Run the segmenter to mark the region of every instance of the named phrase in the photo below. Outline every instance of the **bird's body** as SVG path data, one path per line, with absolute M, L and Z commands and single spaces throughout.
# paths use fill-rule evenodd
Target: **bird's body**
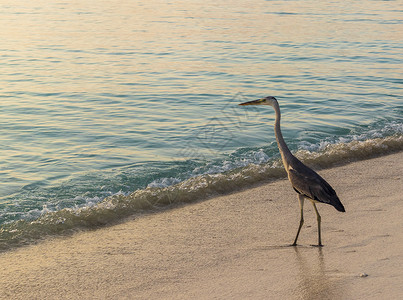
M 270 96 L 262 99 L 242 103 L 239 105 L 268 105 L 272 106 L 276 113 L 275 130 L 276 139 L 285 169 L 288 175 L 288 178 L 294 190 L 298 193 L 298 197 L 300 205 L 301 214 L 300 223 L 296 237 L 292 245 L 296 247 L 297 240 L 304 221 L 303 216 L 303 209 L 304 199 L 309 199 L 313 205 L 317 216 L 318 226 L 318 246 L 322 246 L 321 239 L 321 232 L 320 228 L 321 218 L 317 209 L 315 203 L 324 203 L 332 205 L 339 211 L 344 212 L 345 210 L 336 193 L 332 187 L 319 175 L 313 170 L 305 165 L 292 154 L 285 142 L 281 133 L 280 124 L 281 115 L 279 105 L 275 98 Z
M 329 204 L 334 206 L 338 211 L 345 212 L 344 208 L 337 195 L 333 188 L 319 175 L 314 171 L 295 158 L 295 161 L 292 162 L 293 167 L 289 167 L 288 173 L 288 177 L 295 191 L 299 194 L 305 197 L 310 199 L 311 201 Z M 309 185 L 306 183 L 309 182 Z

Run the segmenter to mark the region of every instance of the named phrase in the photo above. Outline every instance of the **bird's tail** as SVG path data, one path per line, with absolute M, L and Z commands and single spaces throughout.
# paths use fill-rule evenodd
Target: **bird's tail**
M 341 212 L 345 212 L 345 209 L 343 205 L 337 196 L 336 199 L 335 198 L 332 204 L 337 210 Z

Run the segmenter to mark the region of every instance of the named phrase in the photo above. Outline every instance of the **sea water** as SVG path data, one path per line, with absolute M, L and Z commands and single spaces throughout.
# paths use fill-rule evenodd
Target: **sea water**
M 319 168 L 403 150 L 403 10 L 400 1 L 218 1 L 203 0 L 170 1 L 160 0 L 136 1 L 39 1 L 0 2 L 0 248 L 4 249 L 30 242 L 47 235 L 107 224 L 141 211 L 179 202 L 189 202 L 284 176 L 273 131 L 274 112 L 271 107 L 238 107 L 238 103 L 270 95 L 277 97 L 281 107 L 283 135 L 291 150 L 311 167 Z

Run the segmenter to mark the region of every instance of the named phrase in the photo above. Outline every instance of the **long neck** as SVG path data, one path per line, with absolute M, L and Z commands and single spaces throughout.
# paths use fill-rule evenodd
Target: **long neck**
M 275 130 L 274 128 L 277 143 L 279 148 L 283 163 L 286 170 L 288 170 L 289 160 L 291 159 L 292 155 L 288 147 L 285 142 L 281 132 L 280 123 L 281 115 L 279 106 L 277 102 L 273 102 L 273 107 L 275 111 L 276 116 L 275 125 Z

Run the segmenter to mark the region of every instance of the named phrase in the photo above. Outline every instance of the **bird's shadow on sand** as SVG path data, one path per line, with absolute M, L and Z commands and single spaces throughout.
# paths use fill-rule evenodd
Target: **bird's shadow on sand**
M 299 245 L 295 246 L 288 244 L 283 245 L 268 245 L 254 248 L 255 251 L 274 251 L 274 256 L 276 251 L 280 251 L 283 253 L 280 257 L 286 257 L 290 260 L 291 264 L 295 266 L 295 288 L 292 293 L 301 299 L 339 299 L 343 298 L 342 289 L 338 288 L 339 284 L 337 278 L 333 278 L 330 271 L 326 267 L 326 262 L 325 251 L 323 250 L 323 246 L 313 245 Z M 289 252 L 286 254 L 282 251 Z
M 286 244 L 284 245 L 272 245 L 257 247 L 253 249 L 256 250 L 274 250 L 289 249 L 293 249 L 297 250 L 298 248 L 303 249 L 308 249 L 310 248 L 322 250 L 323 246 L 313 245 L 298 245 Z

